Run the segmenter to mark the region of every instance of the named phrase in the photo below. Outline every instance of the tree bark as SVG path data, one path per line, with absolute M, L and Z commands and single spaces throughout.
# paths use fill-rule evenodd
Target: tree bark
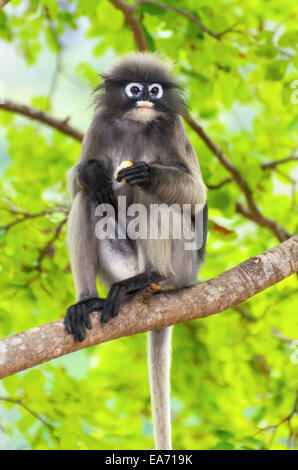
M 244 262 L 212 279 L 192 287 L 169 293 L 163 293 L 152 296 L 147 290 L 140 293 L 132 300 L 123 305 L 118 317 L 105 324 L 100 324 L 98 312 L 91 315 L 93 328 L 82 343 L 74 343 L 72 336 L 65 332 L 62 319 L 58 320 L 6 338 L 0 341 L 0 379 L 5 377 L 75 351 L 124 336 L 128 336 L 208 316 L 223 311 L 240 303 L 298 271 L 298 234 L 288 240 L 265 252 Z

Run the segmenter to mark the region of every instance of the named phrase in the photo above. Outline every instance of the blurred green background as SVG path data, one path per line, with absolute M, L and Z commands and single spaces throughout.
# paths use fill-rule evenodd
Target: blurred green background
M 135 10 L 149 49 L 174 62 L 176 74 L 185 88 L 191 114 L 241 173 L 262 213 L 293 233 L 297 233 L 297 168 L 298 90 L 297 25 L 297 3 L 287 0 L 253 0 L 247 3 L 228 0 L 171 0 L 158 7 L 152 2 L 138 5 Z M 297 449 L 298 419 L 294 412 L 297 394 L 297 320 L 297 279 L 292 276 L 239 306 L 218 315 L 174 327 L 173 343 L 172 390 L 173 445 L 176 449 Z M 74 299 L 74 290 L 65 241 L 66 220 L 69 201 L 64 174 L 75 162 L 80 151 L 80 142 L 52 128 L 15 113 L 0 109 L 0 292 L 0 336 L 4 337 L 60 318 Z M 78 352 L 5 379 L 0 383 L 0 449 L 152 449 L 153 444 L 146 356 L 146 334 L 122 339 Z M 13 0 L 0 11 L 0 83 L 4 98 L 41 109 L 85 131 L 92 115 L 91 89 L 100 81 L 98 76 L 118 56 L 136 49 L 133 35 L 120 10 L 107 0 L 88 1 L 78 0 Z M 243 193 L 231 176 L 195 132 L 185 125 L 197 153 L 208 192 L 210 220 L 206 262 L 200 274 L 200 280 L 209 279 L 280 242 L 272 231 L 239 213 L 238 204 L 246 204 Z M 217 38 L 203 31 L 195 21 L 178 12 L 168 10 L 167 6 L 177 7 L 199 19 Z

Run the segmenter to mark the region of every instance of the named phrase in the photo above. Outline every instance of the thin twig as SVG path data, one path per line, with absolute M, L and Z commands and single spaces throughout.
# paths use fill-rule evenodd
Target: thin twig
M 55 429 L 54 426 L 49 423 L 43 419 L 40 415 L 33 410 L 22 402 L 22 399 L 19 399 L 7 397 L 0 397 L 0 401 L 5 401 L 10 403 L 14 403 L 19 406 L 23 408 L 35 418 L 38 420 L 49 429 L 52 434 Z M 52 436 L 56 438 L 57 440 L 56 436 Z
M 298 161 L 298 156 L 291 155 L 288 157 L 283 159 L 275 160 L 272 161 L 267 163 L 263 163 L 261 166 L 262 169 L 273 168 L 274 168 L 279 165 L 282 164 L 292 161 Z
M 10 213 L 23 215 L 21 216 L 23 217 L 17 218 L 8 224 L 4 226 L 0 227 L 1 230 L 7 231 L 12 227 L 29 219 L 39 218 L 40 217 L 48 215 L 52 215 L 52 214 L 61 212 L 66 213 L 67 213 L 67 209 L 60 209 L 56 208 L 58 209 L 49 210 L 45 210 L 38 213 L 32 214 L 24 211 L 14 210 L 10 210 Z M 3 207 L 0 210 L 8 210 L 7 208 Z
M 177 13 L 187 18 L 191 21 L 198 25 L 201 29 L 204 32 L 208 34 L 212 37 L 218 40 L 220 40 L 221 34 L 218 34 L 214 33 L 207 28 L 198 18 L 191 14 L 189 12 L 173 6 L 159 2 L 157 2 L 149 0 L 138 0 L 131 5 L 135 8 L 140 5 L 144 5 L 146 4 L 155 6 L 162 9 L 172 11 Z

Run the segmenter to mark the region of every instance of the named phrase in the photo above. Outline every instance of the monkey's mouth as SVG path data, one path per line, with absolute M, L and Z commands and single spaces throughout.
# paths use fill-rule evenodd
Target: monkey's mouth
M 152 102 L 143 100 L 141 101 L 137 101 L 136 104 L 136 108 L 139 109 L 147 109 L 151 110 L 153 108 L 154 104 Z

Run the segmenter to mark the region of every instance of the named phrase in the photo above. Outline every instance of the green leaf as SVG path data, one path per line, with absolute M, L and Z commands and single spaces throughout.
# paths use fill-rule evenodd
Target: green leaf
M 46 110 L 49 109 L 50 105 L 49 100 L 47 97 L 41 96 L 36 96 L 31 98 L 31 102 L 33 106 L 37 108 L 42 110 Z
M 276 61 L 271 63 L 267 65 L 265 73 L 265 77 L 267 80 L 274 81 L 281 81 L 284 76 L 285 72 L 287 68 L 287 62 L 282 60 L 278 60 Z
M 144 25 L 145 24 L 142 24 L 142 28 L 144 32 L 145 37 L 147 44 L 148 49 L 150 52 L 154 52 L 155 50 L 155 43 L 153 38 Z
M 49 16 L 51 20 L 55 20 L 56 19 L 58 15 L 59 7 L 57 1 L 58 0 L 41 0 L 41 4 L 45 7 L 47 15 L 49 15 Z
M 297 48 L 298 42 L 298 31 L 288 31 L 281 36 L 279 40 L 279 46 L 282 47 L 292 47 Z
M 222 441 L 218 443 L 217 443 L 215 447 L 212 448 L 212 450 L 232 450 L 234 449 L 234 445 L 230 442 L 226 441 Z
M 86 80 L 93 86 L 97 85 L 99 81 L 99 77 L 97 72 L 96 71 L 91 65 L 86 62 L 80 62 L 76 67 L 76 73 L 80 76 Z
M 291 121 L 288 126 L 287 129 L 288 131 L 292 132 L 298 130 L 298 115 L 296 115 Z
M 276 48 L 272 46 L 268 45 L 262 45 L 256 48 L 258 49 L 255 50 L 255 54 L 260 57 L 269 58 L 267 59 L 272 59 L 276 56 L 278 52 Z
M 155 5 L 145 4 L 141 4 L 139 10 L 142 12 L 150 14 L 148 15 L 159 16 L 163 15 L 166 13 L 165 10 Z

